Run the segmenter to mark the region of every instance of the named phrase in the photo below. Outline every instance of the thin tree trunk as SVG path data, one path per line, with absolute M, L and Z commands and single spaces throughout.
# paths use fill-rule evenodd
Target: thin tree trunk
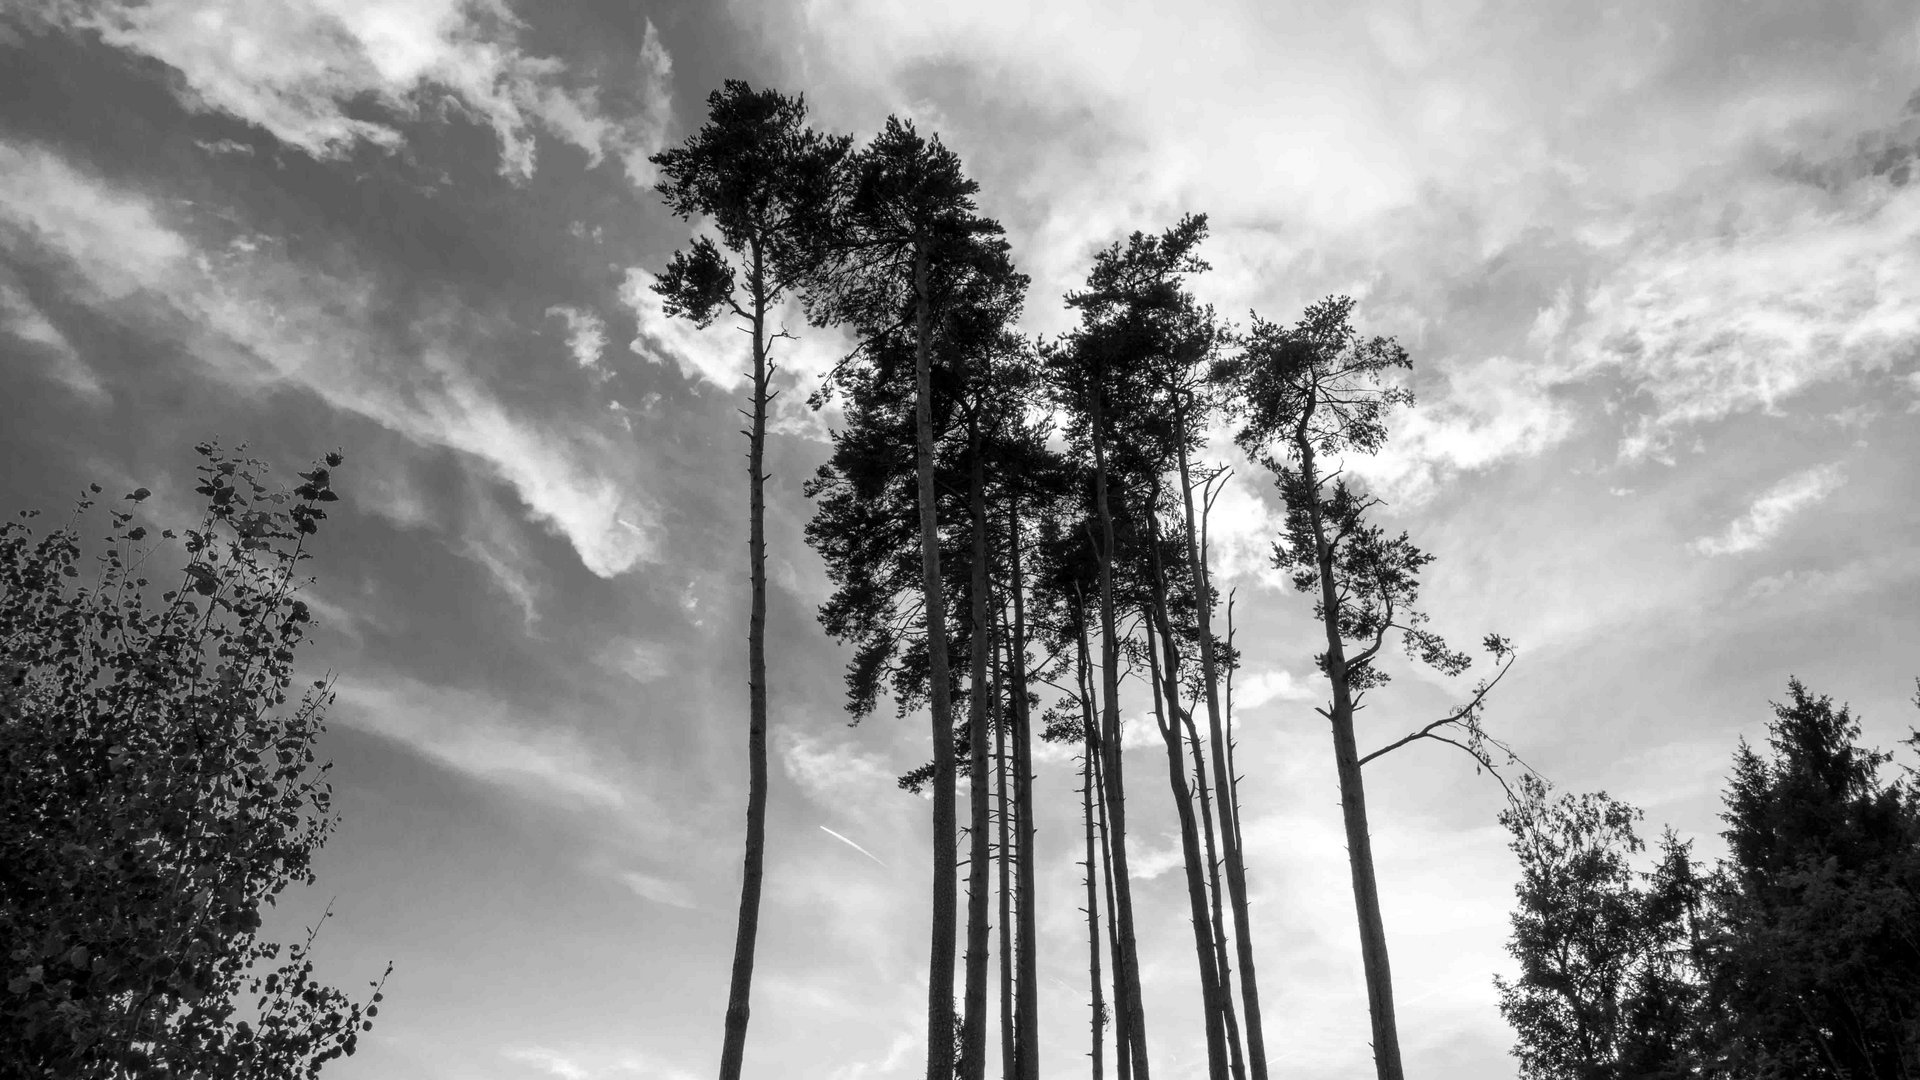
M 989 908 L 991 873 L 988 713 L 988 671 L 993 645 L 989 623 L 988 544 L 984 467 L 977 422 L 970 433 L 969 513 L 973 536 L 970 596 L 972 643 L 969 712 L 970 803 L 968 896 L 964 977 L 964 1048 L 961 1071 L 966 1080 L 984 1080 L 986 1072 L 988 963 L 990 948 Z
M 1090 674 L 1087 667 L 1083 628 L 1077 631 L 1081 643 L 1076 662 L 1076 685 L 1081 699 L 1083 726 L 1083 815 L 1085 831 L 1086 906 L 1089 952 L 1089 984 L 1091 996 L 1091 1080 L 1104 1080 L 1104 1033 L 1106 1006 L 1103 993 L 1100 959 L 1099 900 L 1096 875 L 1097 861 L 1094 801 L 1096 778 L 1097 743 L 1090 689 Z
M 1017 1076 L 1012 928 L 1012 896 L 1010 836 L 1010 816 L 1008 746 L 1008 716 L 1000 697 L 1000 677 L 996 675 L 994 689 L 994 709 L 1001 719 L 994 725 L 996 741 L 996 783 L 998 812 L 999 962 L 999 1022 L 1003 1079 Z
M 752 245 L 751 287 L 753 294 L 752 342 L 753 362 L 752 404 L 748 451 L 750 604 L 748 643 L 749 691 L 748 761 L 749 773 L 746 833 L 740 901 L 719 1072 L 720 1080 L 740 1080 L 750 1013 L 750 997 L 763 878 L 768 775 L 766 739 L 767 699 L 765 647 L 766 595 L 764 507 L 764 455 L 767 411 L 770 398 L 765 320 L 767 292 L 763 254 L 758 243 Z
M 1032 725 L 1028 690 L 1024 593 L 1018 507 L 1017 500 L 1010 510 L 1010 567 L 1014 619 L 1009 645 L 1015 736 L 1013 744 L 1017 839 L 1016 843 L 1018 903 L 1017 994 L 1019 1080 L 1038 1080 L 1040 1050 L 1038 992 L 1037 874 L 1036 817 L 1033 804 Z
M 1184 442 L 1179 449 L 1178 461 L 1187 528 L 1188 553 L 1196 588 L 1196 607 L 1214 772 L 1214 786 L 1222 801 L 1220 824 L 1225 874 L 1233 914 L 1242 1001 L 1244 1005 L 1247 1052 L 1253 1080 L 1268 1080 L 1264 1034 L 1250 926 L 1250 909 L 1229 745 L 1219 695 L 1219 671 L 1211 628 L 1212 598 L 1209 567 L 1195 538 L 1205 532 L 1204 517 L 1197 524 L 1189 462 Z M 1184 406 L 1179 419 L 1183 430 L 1187 424 Z
M 1228 1066 L 1220 995 L 1221 983 L 1218 971 L 1204 873 L 1193 809 L 1193 798 L 1185 779 L 1186 763 L 1179 732 L 1176 647 L 1164 617 L 1164 582 L 1158 567 L 1156 536 L 1150 540 L 1154 547 L 1153 611 L 1143 612 L 1147 617 L 1147 649 L 1154 694 L 1154 712 L 1167 754 L 1169 782 L 1178 820 L 1203 1009 L 1210 1080 L 1228 1080 Z M 1156 637 L 1166 663 L 1156 655 Z
M 1114 885 L 1118 914 L 1118 951 L 1115 959 L 1121 1008 L 1127 1012 L 1128 1051 L 1136 1080 L 1149 1080 L 1150 1070 L 1147 1053 L 1144 1009 L 1141 993 L 1132 900 L 1125 844 L 1126 823 L 1118 681 L 1118 630 L 1113 591 L 1112 564 L 1117 544 L 1108 495 L 1102 396 L 1104 388 L 1096 385 L 1093 395 L 1093 443 L 1095 454 L 1095 502 L 1104 544 L 1099 560 L 1099 573 L 1102 634 L 1102 735 L 1105 757 L 1103 765 L 1107 811 L 1110 819 L 1109 845 L 1114 867 Z
M 1097 722 L 1093 727 L 1096 743 L 1096 755 L 1094 759 L 1095 799 L 1100 835 L 1100 851 L 1107 910 L 1108 947 L 1113 966 L 1113 995 L 1112 1016 L 1115 1032 L 1115 1061 L 1118 1080 L 1131 1080 L 1132 1046 L 1130 1015 L 1124 1007 L 1123 978 L 1119 963 L 1120 948 L 1118 908 L 1112 855 L 1113 845 L 1107 803 L 1107 784 L 1105 766 L 1107 752 L 1105 730 Z M 1082 661 L 1091 669 L 1090 650 L 1086 638 L 1087 628 L 1083 622 L 1079 644 Z M 1094 701 L 1092 678 L 1090 674 L 1087 686 L 1088 702 Z
M 1311 407 L 1296 429 L 1295 445 L 1302 462 L 1301 488 L 1309 502 L 1309 519 L 1316 547 L 1327 649 L 1326 670 L 1332 689 L 1332 708 L 1327 714 L 1331 725 L 1366 983 L 1378 1080 L 1404 1080 L 1392 991 L 1391 972 L 1371 848 L 1363 782 L 1354 729 L 1354 709 L 1339 621 L 1339 592 L 1334 573 L 1334 550 L 1326 535 L 1313 447 L 1305 432 Z
M 930 728 L 933 745 L 932 882 L 928 1007 L 927 1080 L 950 1080 L 953 1076 L 953 987 L 956 923 L 957 849 L 955 799 L 956 784 L 943 582 L 940 567 L 939 536 L 934 471 L 934 441 L 931 406 L 931 315 L 928 291 L 928 241 L 922 236 L 915 243 L 916 403 L 916 459 L 922 557 L 923 601 L 930 666 Z
M 1182 709 L 1179 716 L 1187 736 L 1194 763 L 1193 785 L 1200 802 L 1203 845 L 1208 867 L 1207 878 L 1214 951 L 1219 981 L 1219 1002 L 1224 1025 L 1230 1070 L 1235 1080 L 1245 1080 L 1245 1063 L 1240 1028 L 1233 999 L 1227 935 L 1225 924 L 1221 870 L 1216 844 L 1215 817 L 1206 774 L 1206 758 L 1200 736 L 1189 709 Z

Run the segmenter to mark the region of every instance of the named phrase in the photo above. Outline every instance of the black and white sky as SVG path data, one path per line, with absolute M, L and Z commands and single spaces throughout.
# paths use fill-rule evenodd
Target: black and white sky
M 214 437 L 292 469 L 337 446 L 348 455 L 309 599 L 325 618 L 307 664 L 340 673 L 329 749 L 344 824 L 321 859 L 322 882 L 280 913 L 293 926 L 338 896 L 322 942 L 327 974 L 349 985 L 396 961 L 380 1025 L 334 1080 L 670 1080 L 707 1075 L 717 1051 L 736 896 L 744 781 L 745 483 L 738 418 L 744 338 L 669 322 L 646 284 L 690 233 L 659 206 L 646 157 L 698 126 L 706 93 L 730 76 L 806 95 L 818 125 L 863 137 L 905 114 L 958 150 L 1034 283 L 1024 328 L 1045 335 L 1070 325 L 1060 301 L 1101 245 L 1198 210 L 1214 224 L 1198 292 L 1222 310 L 1288 320 L 1323 294 L 1353 294 L 1360 324 L 1409 346 L 1420 403 L 1362 472 L 1436 561 L 1426 591 L 1436 628 L 1469 642 L 1498 629 L 1523 650 L 1487 721 L 1560 787 L 1620 795 L 1715 851 L 1719 789 L 1737 737 L 1759 733 L 1789 674 L 1855 705 L 1876 743 L 1905 735 L 1920 643 L 1920 13 L 1909 0 L 1710 0 L 1543 4 L 1514 0 L 972 0 L 3 0 L 0 43 L 0 507 L 60 507 L 87 481 L 152 487 L 162 514 L 189 510 L 193 442 Z M 805 393 L 845 345 L 793 316 L 769 484 L 774 775 L 770 862 L 748 1073 L 848 1080 L 916 1076 L 924 1014 L 927 812 L 892 779 L 924 759 L 924 725 L 883 714 L 850 728 L 840 708 L 843 653 L 814 623 L 826 576 L 800 535 L 831 415 L 808 412 Z M 1238 467 L 1214 526 L 1247 660 L 1239 700 L 1255 919 L 1276 1069 L 1303 1080 L 1361 1075 L 1368 1061 L 1366 1008 L 1306 602 L 1265 567 L 1274 490 L 1220 438 L 1210 456 Z M 1431 1080 L 1514 1075 L 1495 998 L 1515 869 L 1497 823 L 1500 789 L 1446 748 L 1413 746 L 1370 768 L 1375 841 L 1410 1071 Z M 1148 792 L 1133 828 L 1153 1050 L 1168 1076 L 1199 1075 L 1203 1055 L 1171 807 Z M 1042 988 L 1049 1076 L 1085 1067 L 1072 762 L 1041 757 Z M 1465 688 L 1407 672 L 1362 715 L 1363 741 L 1381 742 L 1434 715 Z

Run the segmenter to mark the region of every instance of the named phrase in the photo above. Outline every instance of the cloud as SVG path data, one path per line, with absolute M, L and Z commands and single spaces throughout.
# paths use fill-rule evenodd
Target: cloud
M 1389 421 L 1390 438 L 1379 455 L 1351 457 L 1345 465 L 1371 482 L 1391 502 L 1417 505 L 1432 497 L 1448 477 L 1459 473 L 1485 470 L 1509 459 L 1531 457 L 1561 442 L 1574 428 L 1573 412 L 1554 398 L 1554 372 L 1504 355 L 1446 366 L 1446 389 L 1417 408 L 1398 410 Z
M 1150 843 L 1146 833 L 1135 833 L 1127 837 L 1128 868 L 1130 877 L 1135 880 L 1150 880 L 1185 866 L 1184 856 L 1180 840 L 1174 835 L 1164 835 L 1160 844 Z
M 595 87 L 578 85 L 559 60 L 528 54 L 518 43 L 524 25 L 501 0 L 81 0 L 65 0 L 52 6 L 46 17 L 70 28 L 94 31 L 108 44 L 162 62 L 179 72 L 184 105 L 236 117 L 317 158 L 340 158 L 363 144 L 392 150 L 404 141 L 393 125 L 354 114 L 350 107 L 372 101 L 396 117 L 411 119 L 441 101 L 491 129 L 500 142 L 500 173 L 524 180 L 534 172 L 537 132 L 584 150 L 591 166 L 612 152 L 628 163 L 660 149 L 670 108 L 668 76 L 672 64 L 649 21 L 639 64 L 646 105 L 632 120 L 618 121 L 607 116 Z
M 1256 708 L 1271 701 L 1313 701 L 1320 695 L 1311 687 L 1304 684 L 1289 671 L 1274 669 L 1236 676 L 1234 683 L 1234 704 L 1236 708 Z
M 895 792 L 898 770 L 891 769 L 879 757 L 857 749 L 852 742 L 808 733 L 790 725 L 776 734 L 777 752 L 787 774 L 810 799 L 837 812 L 845 812 L 861 804 L 892 796 Z
M 565 305 L 552 305 L 544 313 L 550 317 L 559 316 L 565 321 L 568 333 L 568 346 L 578 366 L 591 369 L 599 363 L 607 342 L 604 323 L 597 314 L 587 309 Z
M 703 330 L 685 319 L 668 315 L 663 299 L 651 288 L 658 279 L 644 268 L 629 268 L 619 292 L 620 300 L 634 313 L 638 333 L 628 346 L 632 352 L 654 364 L 674 366 L 689 380 L 706 382 L 722 390 L 732 390 L 744 384 L 751 362 L 749 338 L 724 317 Z
M 1263 491 L 1272 492 L 1271 476 L 1264 468 L 1245 459 L 1225 432 L 1215 432 L 1201 461 L 1230 464 L 1233 472 L 1216 486 L 1217 493 L 1206 523 L 1208 557 L 1215 584 L 1223 593 L 1238 582 L 1249 579 L 1258 584 L 1276 588 L 1284 587 L 1284 576 L 1271 568 L 1272 545 L 1284 532 L 1284 516 L 1279 508 L 1277 494 L 1263 499 Z M 1216 631 L 1225 633 L 1224 598 L 1221 612 L 1215 616 Z M 1204 494 L 1195 490 L 1196 512 L 1204 508 Z
M 145 318 L 177 338 L 218 377 L 243 388 L 288 384 L 312 391 L 336 409 L 362 416 L 421 444 L 459 450 L 514 490 L 533 517 L 570 541 L 586 569 L 605 578 L 617 575 L 654 556 L 651 504 L 638 491 L 639 478 L 612 443 L 611 433 L 577 421 L 549 422 L 511 412 L 466 372 L 460 357 L 473 315 L 449 308 L 417 318 L 403 341 L 379 336 L 368 328 L 381 300 L 372 278 L 330 275 L 281 257 L 269 247 L 239 245 L 203 251 L 158 218 L 149 201 L 104 185 L 42 149 L 0 144 L 0 240 L 47 250 L 67 260 L 86 286 L 75 297 L 123 318 Z
M 1796 473 L 1777 483 L 1759 496 L 1744 515 L 1730 523 L 1720 535 L 1697 538 L 1688 547 L 1696 553 L 1711 556 L 1746 553 L 1764 547 L 1795 514 L 1825 498 L 1846 480 L 1839 466 L 1830 464 Z
M 1644 457 L 1665 447 L 1677 429 L 1751 411 L 1770 410 L 1817 383 L 1889 366 L 1920 344 L 1920 186 L 1864 185 L 1840 199 L 1803 185 L 1768 184 L 1741 191 L 1737 217 L 1724 225 L 1688 229 L 1678 221 L 1643 243 L 1585 297 L 1582 315 L 1560 340 L 1571 374 L 1616 374 L 1638 390 L 1648 403 L 1622 441 L 1623 457 Z
M 336 718 L 349 726 L 393 740 L 441 766 L 559 806 L 616 814 L 620 820 L 653 830 L 656 810 L 609 754 L 554 718 L 521 717 L 503 702 L 477 694 L 397 677 L 388 679 L 342 679 L 337 688 Z
M 105 398 L 107 393 L 99 378 L 86 364 L 70 341 L 35 303 L 8 269 L 0 265 L 0 332 L 33 346 L 48 359 L 49 374 L 56 381 L 85 398 L 97 400 Z
M 1204 11 L 1075 0 L 1033 5 L 998 0 L 926 11 L 875 0 L 771 4 L 754 28 L 790 46 L 822 124 L 868 130 L 884 110 L 919 116 L 962 155 L 1042 298 L 1075 286 L 1094 249 L 1137 228 L 1158 229 L 1188 210 L 1210 213 L 1209 272 L 1194 287 L 1225 312 L 1255 307 L 1284 320 L 1300 303 L 1334 291 L 1358 296 L 1371 321 L 1383 314 L 1445 378 L 1396 422 L 1386 455 L 1361 466 L 1398 500 L 1423 501 L 1453 478 L 1547 453 L 1602 420 L 1590 389 L 1616 380 L 1627 404 L 1620 450 L 1629 460 L 1658 453 L 1681 427 L 1781 405 L 1806 388 L 1887 363 L 1920 339 L 1920 186 L 1877 164 L 1820 172 L 1820 185 L 1787 175 L 1785 164 L 1812 146 L 1843 146 L 1898 105 L 1911 83 L 1912 15 L 1867 2 L 1812 11 L 1773 3 L 1763 21 L 1717 9 L 1539 7 L 1506 0 L 1463 6 L 1365 3 L 1277 25 L 1252 3 L 1213 4 Z M 1502 267 L 1531 247 L 1553 252 L 1550 265 L 1502 277 Z M 1069 316 L 1050 303 L 1032 304 L 1030 328 L 1059 329 Z M 1737 40 L 1741 64 L 1714 63 Z
M 697 910 L 698 904 L 690 888 L 684 883 L 635 871 L 628 871 L 620 874 L 619 879 L 623 885 L 642 898 L 661 904 L 689 910 Z
M 652 189 L 656 179 L 656 170 L 648 158 L 665 146 L 667 130 L 672 120 L 672 60 L 660 39 L 655 25 L 648 18 L 638 60 L 642 86 L 640 110 L 629 122 L 633 137 L 621 155 L 624 168 L 631 182 L 639 189 Z
M 536 1044 L 510 1047 L 502 1053 L 508 1060 L 534 1069 L 538 1074 L 560 1080 L 691 1080 L 692 1073 L 662 1062 L 645 1053 L 604 1048 L 570 1048 L 564 1051 Z

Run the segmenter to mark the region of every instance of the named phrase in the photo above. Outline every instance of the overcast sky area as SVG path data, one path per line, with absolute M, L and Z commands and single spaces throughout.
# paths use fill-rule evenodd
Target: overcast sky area
M 86 481 L 153 488 L 157 514 L 190 512 L 194 442 L 245 443 L 285 476 L 335 446 L 346 452 L 308 596 L 324 623 L 303 664 L 340 675 L 328 747 L 343 825 L 319 859 L 320 884 L 282 905 L 289 927 L 338 899 L 320 943 L 325 975 L 351 988 L 396 964 L 376 1028 L 331 1080 L 675 1080 L 712 1074 L 734 931 L 746 776 L 744 335 L 668 323 L 647 284 L 691 232 L 659 206 L 646 156 L 689 135 L 726 77 L 804 94 L 820 128 L 869 138 L 891 113 L 910 117 L 958 151 L 1033 282 L 1024 329 L 1050 335 L 1071 325 L 1060 300 L 1109 242 L 1204 211 L 1214 226 L 1195 291 L 1230 316 L 1291 320 L 1319 296 L 1352 294 L 1357 325 L 1408 346 L 1419 403 L 1362 473 L 1430 553 L 1424 605 L 1458 645 L 1498 630 L 1521 649 L 1486 722 L 1562 790 L 1607 789 L 1717 854 L 1719 794 L 1737 738 L 1759 735 L 1790 674 L 1854 706 L 1874 744 L 1906 736 L 1920 653 L 1920 15 L 1910 0 L 1531 2 L 705 0 L 0 0 L 0 509 L 64 506 Z M 881 713 L 851 728 L 841 708 L 844 651 L 814 621 L 829 583 L 801 536 L 831 417 L 803 403 L 844 342 L 790 315 L 769 482 L 773 803 L 747 1075 L 838 1080 L 917 1077 L 923 1065 L 929 814 L 893 777 L 927 759 L 924 719 Z M 1278 493 L 1222 439 L 1209 458 L 1237 467 L 1213 528 L 1246 662 L 1236 689 L 1255 938 L 1276 1075 L 1331 1080 L 1370 1071 L 1366 1003 L 1309 602 L 1265 567 Z M 1449 746 L 1414 744 L 1368 767 L 1370 809 L 1409 1075 L 1430 1080 L 1514 1076 L 1496 996 L 1516 868 L 1496 820 L 1502 791 Z M 1144 737 L 1130 810 L 1149 1032 L 1158 1074 L 1203 1076 L 1204 1047 L 1173 808 Z M 1081 1074 L 1087 1022 L 1075 763 L 1051 748 L 1038 755 L 1043 1075 Z M 1359 715 L 1363 752 L 1441 714 L 1470 684 L 1406 670 Z

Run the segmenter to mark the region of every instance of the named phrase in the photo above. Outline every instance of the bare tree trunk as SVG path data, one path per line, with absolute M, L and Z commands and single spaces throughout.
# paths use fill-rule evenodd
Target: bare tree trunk
M 1219 698 L 1219 674 L 1211 628 L 1212 598 L 1209 567 L 1195 538 L 1205 532 L 1204 517 L 1197 524 L 1190 467 L 1185 446 L 1181 445 L 1178 460 L 1187 528 L 1188 554 L 1196 586 L 1196 607 L 1214 772 L 1214 786 L 1222 801 L 1220 820 L 1224 867 L 1233 914 L 1241 992 L 1246 1021 L 1247 1052 L 1254 1080 L 1268 1080 L 1264 1034 L 1250 926 L 1251 920 L 1243 849 L 1241 843 L 1230 748 L 1223 727 L 1223 712 Z M 1187 419 L 1183 407 L 1180 419 L 1183 430 Z
M 930 665 L 930 727 L 933 744 L 932 880 L 926 1080 L 953 1080 L 953 985 L 956 924 L 957 848 L 955 800 L 956 785 L 944 595 L 940 566 L 938 518 L 934 477 L 934 438 L 931 407 L 931 315 L 928 288 L 928 242 L 923 235 L 915 244 L 916 403 L 916 459 L 922 557 L 923 600 Z
M 1315 541 L 1325 636 L 1328 643 L 1325 669 L 1332 688 L 1332 707 L 1326 714 L 1331 723 L 1338 777 L 1368 997 L 1378 1080 L 1404 1080 L 1396 1023 L 1389 958 L 1371 848 L 1363 782 L 1354 729 L 1354 707 L 1339 621 L 1338 584 L 1335 578 L 1334 549 L 1326 534 L 1313 448 L 1305 433 L 1310 410 L 1296 429 L 1295 445 L 1302 461 L 1302 488 L 1309 503 L 1309 518 Z
M 1007 715 L 1000 697 L 1000 680 L 997 675 L 994 681 L 994 708 L 1001 718 L 995 725 L 998 820 L 999 954 L 999 1022 L 1003 1079 L 1017 1076 L 1017 1057 L 1015 1028 L 1012 926 L 1012 897 L 1010 834 L 1010 813 Z
M 1076 685 L 1081 700 L 1083 727 L 1082 795 L 1085 834 L 1086 906 L 1089 952 L 1089 985 L 1091 997 L 1091 1080 L 1104 1080 L 1104 1034 L 1106 1007 L 1103 993 L 1100 960 L 1099 901 L 1096 874 L 1097 862 L 1094 799 L 1096 784 L 1097 739 L 1095 733 L 1090 681 L 1082 628 L 1077 632 L 1080 639 L 1076 668 Z
M 749 562 L 750 568 L 748 782 L 747 822 L 740 901 L 719 1072 L 720 1080 L 740 1080 L 750 1013 L 750 997 L 763 879 L 768 776 L 766 740 L 767 700 L 765 646 L 766 596 L 764 506 L 764 455 L 770 379 L 765 328 L 767 292 L 763 254 L 757 242 L 752 245 L 751 288 L 753 295 L 752 343 L 753 361 L 752 404 L 748 456 L 749 488 Z
M 1106 805 L 1110 821 L 1109 848 L 1114 867 L 1114 886 L 1118 916 L 1118 949 L 1115 960 L 1120 1006 L 1127 1014 L 1128 1053 L 1136 1080 L 1149 1080 L 1144 1009 L 1141 995 L 1132 899 L 1125 844 L 1125 805 L 1118 681 L 1119 652 L 1117 618 L 1113 595 L 1113 560 L 1117 544 L 1108 495 L 1102 398 L 1103 387 L 1094 387 L 1093 442 L 1095 454 L 1095 502 L 1102 533 L 1103 548 L 1099 560 L 1100 599 L 1102 630 L 1102 729 Z
M 1115 1031 L 1115 1060 L 1118 1080 L 1131 1080 L 1132 1042 L 1130 1013 L 1119 1004 L 1124 1001 L 1123 978 L 1119 963 L 1120 947 L 1118 908 L 1112 852 L 1113 848 L 1106 794 L 1108 790 L 1105 769 L 1107 750 L 1104 728 L 1098 722 L 1092 726 L 1097 749 L 1093 764 L 1095 779 L 1095 800 L 1100 836 L 1100 851 L 1107 910 L 1108 949 L 1113 963 L 1113 1020 Z M 1083 627 L 1079 645 L 1082 662 L 1091 668 L 1090 652 Z M 1087 689 L 1089 703 L 1094 699 L 1092 678 L 1090 674 Z
M 1010 565 L 1014 620 L 1009 644 L 1015 736 L 1013 744 L 1017 839 L 1016 845 L 1018 902 L 1017 993 L 1019 1080 L 1039 1080 L 1038 936 L 1037 921 L 1036 817 L 1033 806 L 1032 725 L 1028 689 L 1024 598 L 1018 506 L 1017 501 L 1010 511 Z
M 1156 539 L 1153 611 L 1147 611 L 1147 649 L 1154 693 L 1154 710 L 1167 755 L 1169 782 L 1177 812 L 1204 1017 L 1205 1017 L 1209 1080 L 1227 1080 L 1228 1070 L 1220 996 L 1221 985 L 1211 931 L 1212 925 L 1193 809 L 1193 799 L 1185 780 L 1186 763 L 1179 733 L 1176 648 L 1164 618 L 1164 581 L 1159 572 Z M 1165 658 L 1165 667 L 1156 652 L 1156 638 Z
M 969 711 L 970 802 L 968 895 L 964 976 L 964 1050 L 960 1069 L 966 1080 L 985 1080 L 988 963 L 990 947 L 989 907 L 991 870 L 988 739 L 988 671 L 993 645 L 989 622 L 988 545 L 984 468 L 977 422 L 970 433 L 969 512 L 973 538 L 970 596 L 972 642 Z
M 1206 772 L 1206 757 L 1190 709 L 1181 709 L 1180 716 L 1194 761 L 1193 787 L 1199 796 L 1203 844 L 1208 866 L 1207 877 L 1214 950 L 1220 986 L 1219 1000 L 1225 1031 L 1230 1070 L 1235 1080 L 1245 1080 L 1245 1063 L 1240 1029 L 1233 999 L 1227 935 L 1225 924 L 1220 864 L 1216 846 L 1215 820 Z

